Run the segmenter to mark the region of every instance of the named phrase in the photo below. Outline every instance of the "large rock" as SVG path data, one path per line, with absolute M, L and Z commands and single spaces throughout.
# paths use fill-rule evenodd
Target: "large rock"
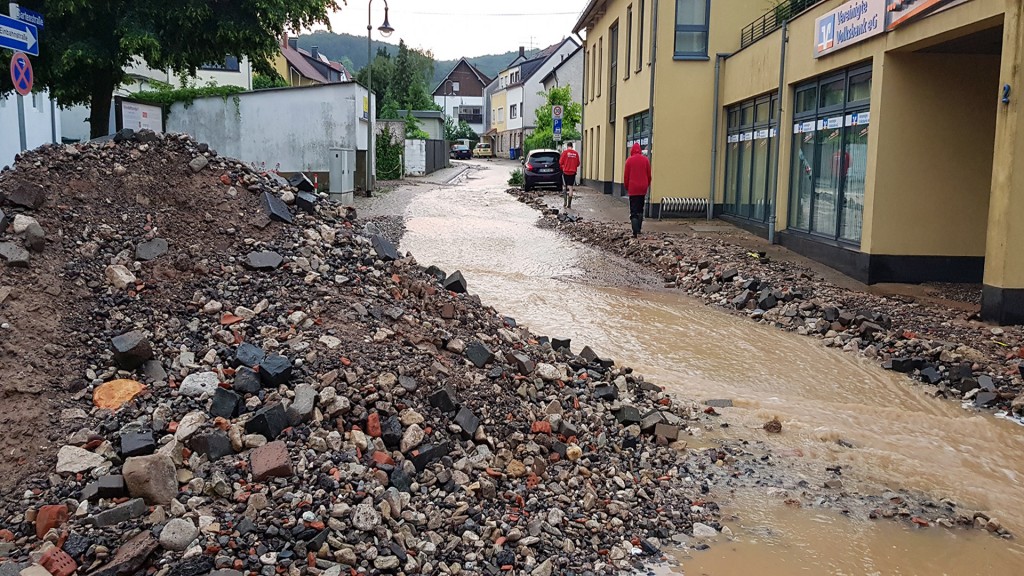
M 105 510 L 91 519 L 93 525 L 100 528 L 114 526 L 131 519 L 140 517 L 147 514 L 148 508 L 142 498 L 135 498 L 119 505 L 111 509 Z
M 132 272 L 122 265 L 111 265 L 106 267 L 104 274 L 108 283 L 118 289 L 123 290 L 136 284 L 137 279 Z
M 32 223 L 25 229 L 24 236 L 25 245 L 31 250 L 38 253 L 44 251 L 46 242 L 46 237 L 45 232 L 38 223 Z
M 260 348 L 247 342 L 242 342 L 237 347 L 235 353 L 235 361 L 237 364 L 253 368 L 262 364 L 267 354 Z
M 293 474 L 292 465 L 286 444 L 282 441 L 275 441 L 253 450 L 250 456 L 250 468 L 254 481 L 260 482 L 269 478 L 280 477 L 288 477 Z
M 233 390 L 242 394 L 258 394 L 262 387 L 262 383 L 259 374 L 251 368 L 243 366 L 237 368 L 232 385 Z
M 147 504 L 154 505 L 169 505 L 178 493 L 177 487 L 175 466 L 170 456 L 162 454 L 128 458 L 121 471 L 131 496 L 144 499 Z
M 64 446 L 58 452 L 56 469 L 57 473 L 70 473 L 72 474 L 86 472 L 104 464 L 106 460 L 103 456 L 74 446 Z
M 473 341 L 466 347 L 465 354 L 468 359 L 478 368 L 483 368 L 494 359 L 493 353 L 482 343 L 478 341 Z
M 195 434 L 188 442 L 189 448 L 198 454 L 207 456 L 208 460 L 215 461 L 223 457 L 234 453 L 231 441 L 226 433 L 220 430 L 208 430 Z
M 194 398 L 199 398 L 205 395 L 212 396 L 219 386 L 219 378 L 215 372 L 202 372 L 191 374 L 185 377 L 180 386 L 179 391 L 182 395 Z
M 2 194 L 10 204 L 31 209 L 37 209 L 45 203 L 46 197 L 46 191 L 41 187 L 34 184 L 24 183 L 2 193 Z
M 211 416 L 229 419 L 235 418 L 239 413 L 240 407 L 242 404 L 242 398 L 237 392 L 219 387 L 215 391 L 211 402 L 210 413 Z
M 209 165 L 209 160 L 204 156 L 200 155 L 195 158 L 189 162 L 189 167 L 194 173 L 198 173 Z
M 268 271 L 277 269 L 283 262 L 283 257 L 276 252 L 270 251 L 249 252 L 244 261 L 244 265 L 248 268 L 253 270 Z
M 286 357 L 275 354 L 271 354 L 264 359 L 260 366 L 259 374 L 263 385 L 267 387 L 276 387 L 289 381 L 292 375 L 292 362 Z
M 22 268 L 28 267 L 30 259 L 30 255 L 28 251 L 12 242 L 0 242 L 0 260 L 4 261 L 6 266 Z
M 443 282 L 442 285 L 445 289 L 455 293 L 465 293 L 467 290 L 467 283 L 460 270 L 449 275 Z
M 182 518 L 176 518 L 169 521 L 163 528 L 160 534 L 159 542 L 164 549 L 177 552 L 184 551 L 199 535 L 199 529 L 191 520 Z
M 289 424 L 293 426 L 309 421 L 313 415 L 317 393 L 315 389 L 309 384 L 300 384 L 295 387 L 295 396 L 287 410 Z
M 154 239 L 141 243 L 136 246 L 136 259 L 146 261 L 153 260 L 165 254 L 168 250 L 168 243 L 166 239 L 160 238 L 154 238 Z
M 378 258 L 385 261 L 390 261 L 399 260 L 401 256 L 395 246 L 387 239 L 380 235 L 375 235 L 371 238 L 373 247 Z
M 258 410 L 245 424 L 245 429 L 247 433 L 261 435 L 269 440 L 275 440 L 288 425 L 288 418 L 285 410 L 280 403 L 276 403 Z
M 122 334 L 113 338 L 112 343 L 115 361 L 119 367 L 128 370 L 133 370 L 152 358 L 154 354 L 150 343 L 144 334 L 137 330 Z
M 273 193 L 266 191 L 261 196 L 262 205 L 269 218 L 273 220 L 290 224 L 293 222 L 293 216 L 285 203 Z

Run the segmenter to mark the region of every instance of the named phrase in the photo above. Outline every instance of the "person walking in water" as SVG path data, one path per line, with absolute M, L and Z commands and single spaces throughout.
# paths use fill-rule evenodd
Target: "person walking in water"
M 566 148 L 560 156 L 559 165 L 563 174 L 563 180 L 565 188 L 563 207 L 571 207 L 574 191 L 575 180 L 580 163 L 579 153 L 575 151 L 573 143 L 569 141 Z
M 643 217 L 643 212 L 646 196 L 652 179 L 650 162 L 647 157 L 643 154 L 639 143 L 633 143 L 630 156 L 626 161 L 625 166 L 623 183 L 628 195 L 630 210 L 630 217 L 633 238 L 637 238 L 641 232 Z

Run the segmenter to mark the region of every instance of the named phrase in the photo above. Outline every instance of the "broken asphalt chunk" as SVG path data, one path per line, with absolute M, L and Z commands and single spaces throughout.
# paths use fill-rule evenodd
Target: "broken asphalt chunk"
M 399 260 L 401 257 L 396 247 L 389 240 L 378 234 L 376 234 L 371 237 L 372 244 L 377 257 L 385 261 L 392 261 Z
M 447 277 L 442 283 L 442 285 L 445 289 L 455 293 L 466 293 L 467 289 L 467 283 L 461 272 L 462 271 L 456 271 Z
M 284 429 L 288 427 L 288 420 L 286 412 L 280 403 L 276 403 L 258 410 L 246 423 L 245 428 L 246 432 L 253 434 L 259 434 L 271 441 L 277 438 Z
M 482 343 L 478 341 L 473 341 L 467 345 L 465 352 L 466 357 L 478 368 L 483 368 L 494 359 L 493 353 Z
M 141 331 L 131 331 L 112 338 L 112 344 L 114 351 L 114 359 L 118 366 L 127 370 L 133 370 L 153 357 L 153 351 L 149 341 Z
M 280 267 L 283 262 L 283 257 L 275 251 L 254 251 L 247 254 L 244 261 L 244 266 L 249 269 L 260 271 L 271 271 Z
M 472 438 L 476 433 L 480 425 L 480 419 L 470 410 L 466 407 L 462 407 L 456 416 L 455 422 L 461 429 L 464 435 Z
M 285 203 L 279 197 L 268 191 L 264 191 L 261 197 L 263 207 L 268 217 L 272 220 L 290 224 L 293 222 L 293 216 Z

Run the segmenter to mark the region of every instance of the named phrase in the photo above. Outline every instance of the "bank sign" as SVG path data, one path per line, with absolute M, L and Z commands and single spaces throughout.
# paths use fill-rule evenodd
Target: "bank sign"
M 844 48 L 884 32 L 886 27 L 886 0 L 853 0 L 816 19 L 816 36 L 814 56 L 819 57 Z

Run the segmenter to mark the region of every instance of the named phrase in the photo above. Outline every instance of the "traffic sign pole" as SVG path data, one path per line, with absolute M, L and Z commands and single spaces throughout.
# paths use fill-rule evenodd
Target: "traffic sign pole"
M 15 52 L 10 62 L 11 79 L 17 95 L 17 105 L 19 124 L 20 146 L 21 151 L 27 150 L 27 139 L 25 122 L 24 101 L 24 96 L 30 94 L 34 81 L 34 75 L 30 61 L 27 55 L 20 52 Z
M 24 152 L 27 148 L 27 138 L 25 121 L 24 98 L 21 94 L 17 94 L 17 108 L 19 124 L 20 146 L 20 151 Z

